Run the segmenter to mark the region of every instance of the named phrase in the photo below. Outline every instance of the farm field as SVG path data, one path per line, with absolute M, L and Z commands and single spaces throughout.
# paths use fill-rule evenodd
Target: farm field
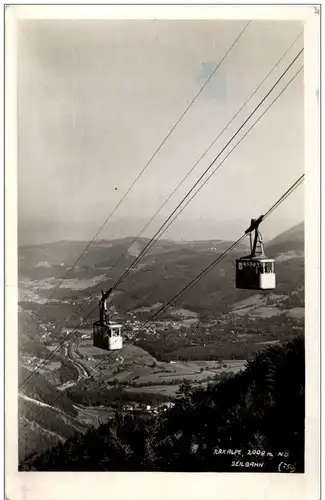
M 167 396 L 172 397 L 176 396 L 176 394 L 179 388 L 179 384 L 175 385 L 154 385 L 145 387 L 141 387 L 141 392 L 143 393 L 147 393 L 151 394 L 152 393 L 161 394 Z M 128 388 L 126 392 L 130 393 L 134 392 L 135 393 L 139 393 L 140 388 Z
M 78 343 L 77 353 L 87 359 L 87 363 L 98 372 L 96 374 L 109 383 L 113 382 L 120 383 L 124 385 L 131 385 L 135 391 L 148 392 L 152 391 L 164 394 L 173 395 L 177 390 L 180 383 L 185 379 L 193 383 L 213 378 L 217 375 L 223 373 L 235 373 L 244 368 L 245 360 L 203 361 L 205 360 L 185 362 L 159 362 L 145 350 L 134 345 L 128 344 L 119 352 L 113 353 L 108 353 L 92 346 L 92 339 L 84 339 Z M 96 370 L 97 363 L 100 363 L 100 368 Z
M 172 369 L 170 368 L 170 364 L 166 362 L 166 368 L 161 367 L 157 373 L 153 372 L 137 376 L 135 383 L 137 385 L 141 385 L 141 390 L 146 383 L 149 383 L 151 388 L 153 384 L 168 384 L 170 381 L 172 386 L 186 379 L 192 382 L 199 381 L 203 381 L 209 377 L 213 377 L 222 373 L 235 373 L 244 368 L 245 360 L 237 360 L 234 362 L 232 361 L 218 365 L 214 362 L 206 361 L 199 361 L 200 365 L 196 365 L 196 363 L 179 363 L 172 365 Z

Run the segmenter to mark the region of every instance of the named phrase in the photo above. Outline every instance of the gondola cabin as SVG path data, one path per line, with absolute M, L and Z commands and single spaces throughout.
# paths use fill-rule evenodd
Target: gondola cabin
M 122 325 L 118 324 L 110 323 L 101 323 L 101 321 L 96 321 L 93 326 L 93 345 L 98 348 L 111 351 L 112 350 L 117 350 L 122 349 L 123 345 L 123 341 L 121 333 Z
M 258 219 L 251 219 L 251 226 L 247 229 L 245 233 L 250 235 L 250 245 L 251 251 L 250 255 L 240 258 L 236 260 L 236 287 L 240 289 L 269 290 L 276 288 L 276 284 L 275 263 L 274 259 L 266 257 L 264 250 L 264 246 L 262 241 L 262 237 L 258 229 L 259 224 L 263 219 L 263 215 Z M 255 231 L 254 242 L 252 242 L 251 232 Z
M 246 257 L 236 260 L 236 287 L 242 289 L 249 289 L 266 290 L 275 289 L 276 285 L 276 278 L 274 266 L 275 263 L 273 259 L 263 258 L 259 258 L 251 259 Z
M 99 303 L 99 315 L 100 319 L 93 324 L 93 345 L 101 349 L 110 351 L 122 349 L 123 345 L 123 340 L 121 332 L 122 330 L 122 325 L 114 323 L 109 320 L 108 307 L 107 301 L 109 296 L 112 292 L 112 288 L 106 292 L 102 292 L 102 297 Z

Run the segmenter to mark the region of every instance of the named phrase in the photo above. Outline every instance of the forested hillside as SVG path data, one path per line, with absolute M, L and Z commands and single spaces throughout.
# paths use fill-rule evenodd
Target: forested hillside
M 265 471 L 277 472 L 284 462 L 290 465 L 290 471 L 304 472 L 304 402 L 305 370 L 304 341 L 302 337 L 297 338 L 282 345 L 273 346 L 256 355 L 254 359 L 248 360 L 244 371 L 234 376 L 225 377 L 222 381 L 194 390 L 188 382 L 182 385 L 175 406 L 165 414 L 154 417 L 117 416 L 112 422 L 90 430 L 84 435 L 78 434 L 43 454 L 25 461 L 21 466 L 21 470 L 60 471 L 134 471 L 138 470 L 185 471 L 213 471 L 244 472 Z

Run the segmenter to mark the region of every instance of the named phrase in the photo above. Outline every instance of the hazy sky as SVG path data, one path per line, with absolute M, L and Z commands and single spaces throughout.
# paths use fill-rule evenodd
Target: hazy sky
M 141 170 L 243 28 L 246 21 L 22 21 L 19 31 L 18 72 L 19 120 L 19 218 L 21 243 L 61 239 L 82 239 L 91 238 Z M 301 23 L 256 21 L 251 24 L 212 78 L 200 96 L 131 192 L 100 236 L 110 238 L 135 234 L 159 207 L 182 178 L 258 85 L 302 30 Z M 251 219 L 267 210 L 304 170 L 303 101 L 303 71 L 295 80 L 185 210 L 165 236 L 173 238 L 238 238 Z M 302 36 L 279 66 L 162 211 L 161 217 L 168 215 L 273 84 L 303 46 Z M 264 223 L 265 236 L 272 236 L 303 220 L 303 187 L 301 187 Z M 304 62 L 303 55 L 262 107 L 259 115 Z M 145 236 L 151 236 L 163 219 L 159 218 L 146 231 Z

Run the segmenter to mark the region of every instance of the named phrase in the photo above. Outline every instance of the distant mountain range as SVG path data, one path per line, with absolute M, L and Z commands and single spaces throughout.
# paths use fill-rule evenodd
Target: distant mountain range
M 217 212 L 215 218 L 200 218 L 189 220 L 183 218 L 175 220 L 165 233 L 163 237 L 176 242 L 220 239 L 225 240 L 235 240 L 248 226 L 250 221 L 239 218 L 231 220 L 222 220 L 222 212 Z M 20 220 L 18 230 L 18 237 L 19 245 L 32 245 L 65 240 L 78 242 L 92 239 L 102 221 L 84 220 L 80 222 L 74 221 L 73 226 L 65 221 L 59 224 L 46 220 Z M 99 237 L 104 240 L 118 240 L 139 234 L 148 222 L 147 218 L 134 217 L 130 214 L 127 218 L 117 218 L 109 221 L 101 231 Z M 293 222 L 283 217 L 268 222 L 263 229 L 265 239 L 269 240 L 293 225 Z M 166 220 L 163 216 L 157 215 L 142 235 L 144 238 L 151 237 Z
M 132 244 L 134 238 L 125 238 L 113 241 L 100 240 L 93 243 L 78 261 L 74 269 L 69 268 L 85 250 L 88 242 L 75 242 L 63 241 L 41 245 L 25 246 L 19 248 L 19 274 L 21 279 L 45 280 L 54 279 L 53 283 L 45 282 L 43 296 L 48 297 L 49 287 L 55 286 L 56 280 L 68 274 L 69 280 L 83 280 L 83 286 L 73 286 L 72 282 L 67 281 L 55 293 L 55 297 L 68 300 L 79 299 L 100 288 L 109 288 L 114 284 L 150 241 L 143 237 Z M 228 248 L 231 242 L 219 240 L 180 242 L 165 240 L 158 240 L 148 253 L 134 268 L 123 282 L 117 295 L 117 306 L 125 310 L 132 310 L 140 307 L 153 305 L 156 301 L 169 300 L 173 293 L 185 285 L 204 269 L 219 255 Z M 220 302 L 230 304 L 247 296 L 250 292 L 234 289 L 234 260 L 239 256 L 248 252 L 247 240 L 231 253 L 181 300 L 181 305 L 189 307 L 199 312 L 209 311 L 212 307 L 218 310 Z M 278 291 L 288 293 L 303 279 L 304 258 L 304 224 L 301 223 L 286 231 L 266 244 L 266 252 L 277 259 Z
M 72 264 L 85 249 L 88 245 L 88 241 L 73 241 L 63 240 L 54 242 L 35 245 L 25 245 L 19 247 L 19 268 L 23 271 L 24 269 L 29 270 L 36 268 L 52 268 L 58 266 L 65 268 Z M 115 240 L 95 240 L 91 245 L 81 260 L 78 267 L 83 266 L 107 266 L 112 265 L 114 258 L 118 259 L 127 249 L 135 239 L 135 237 L 126 237 Z M 177 252 L 185 247 L 200 252 L 221 251 L 226 249 L 230 242 L 222 240 L 212 240 L 182 241 L 178 242 L 162 239 L 157 241 L 150 251 L 150 255 L 153 255 L 172 251 Z M 302 222 L 280 234 L 267 243 L 268 252 L 277 254 L 282 251 L 286 252 L 297 249 L 301 250 L 304 246 L 304 223 Z M 149 241 L 149 238 L 139 238 L 131 247 L 127 252 L 127 256 L 136 257 Z M 247 243 L 236 248 L 237 251 L 243 250 L 247 247 Z

